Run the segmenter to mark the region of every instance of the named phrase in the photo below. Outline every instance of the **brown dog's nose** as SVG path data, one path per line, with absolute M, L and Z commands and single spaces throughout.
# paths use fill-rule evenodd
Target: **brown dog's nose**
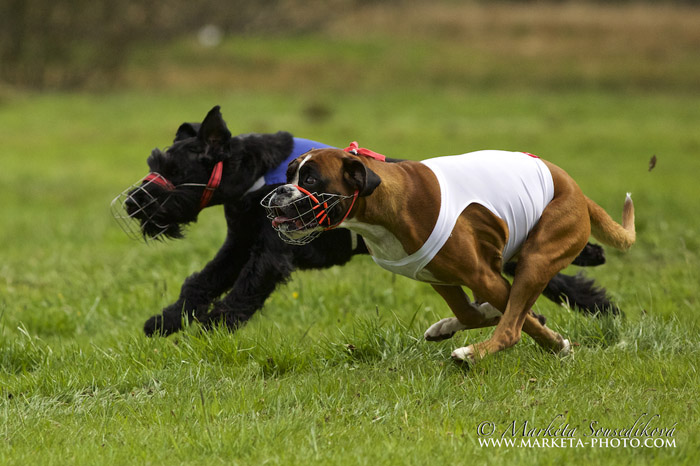
M 287 185 L 283 185 L 276 188 L 275 193 L 277 195 L 282 196 L 288 194 L 289 194 L 293 191 L 294 187 L 288 184 Z

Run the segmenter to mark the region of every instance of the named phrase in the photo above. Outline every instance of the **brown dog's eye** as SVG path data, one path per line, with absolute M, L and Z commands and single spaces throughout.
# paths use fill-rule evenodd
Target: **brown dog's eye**
M 310 175 L 305 178 L 304 183 L 306 185 L 310 185 L 308 186 L 315 184 L 317 180 L 316 179 L 316 178 Z

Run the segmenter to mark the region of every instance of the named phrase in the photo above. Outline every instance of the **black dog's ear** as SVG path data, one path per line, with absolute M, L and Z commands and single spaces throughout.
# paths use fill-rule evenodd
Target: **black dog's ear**
M 359 191 L 359 196 L 368 196 L 381 184 L 381 178 L 360 161 L 351 157 L 345 157 L 343 160 L 343 175 L 345 180 Z
M 175 136 L 174 142 L 195 137 L 198 135 L 201 125 L 200 123 L 183 123 L 178 129 Z
M 226 125 L 220 112 L 220 106 L 216 106 L 210 110 L 201 125 L 198 132 L 198 136 L 201 141 L 209 145 L 216 146 L 220 146 L 231 140 L 231 134 Z

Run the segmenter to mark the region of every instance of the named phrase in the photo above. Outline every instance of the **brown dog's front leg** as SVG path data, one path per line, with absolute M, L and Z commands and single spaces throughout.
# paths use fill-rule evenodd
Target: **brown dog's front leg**
M 497 324 L 501 315 L 499 311 L 488 304 L 484 304 L 477 306 L 471 303 L 468 296 L 460 286 L 436 285 L 431 285 L 446 302 L 456 317 L 451 317 L 443 319 L 429 327 L 424 334 L 425 339 L 429 341 L 439 341 L 452 337 L 457 331 L 492 326 Z

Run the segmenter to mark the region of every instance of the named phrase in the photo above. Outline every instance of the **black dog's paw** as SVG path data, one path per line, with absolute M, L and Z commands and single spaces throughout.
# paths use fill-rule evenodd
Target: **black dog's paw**
M 157 333 L 162 333 L 163 327 L 163 320 L 161 315 L 155 315 L 150 318 L 145 322 L 143 330 L 146 336 L 150 337 Z
M 251 316 L 228 311 L 217 310 L 215 309 L 206 316 L 206 318 L 201 322 L 206 330 L 210 330 L 215 327 L 220 326 L 224 326 L 229 332 L 234 332 L 245 324 L 250 317 Z
M 145 322 L 143 330 L 147 337 L 151 337 L 156 335 L 167 336 L 180 330 L 182 324 L 178 321 L 175 325 L 167 319 L 166 319 L 161 315 L 154 315 Z

